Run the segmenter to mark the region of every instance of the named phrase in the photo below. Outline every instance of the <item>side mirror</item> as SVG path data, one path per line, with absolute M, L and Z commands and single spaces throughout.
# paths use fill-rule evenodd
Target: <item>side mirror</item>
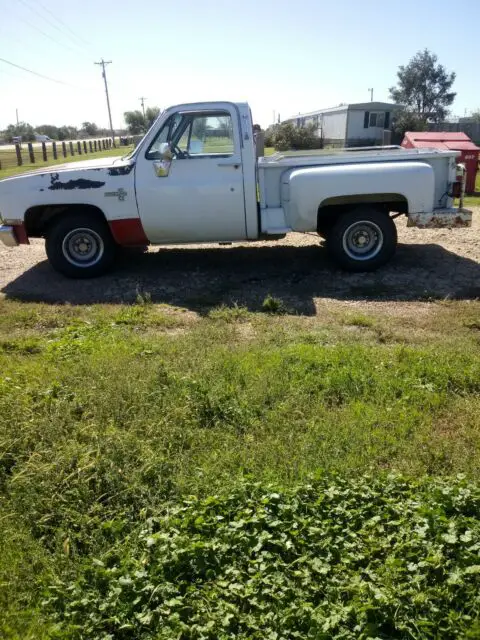
M 172 162 L 173 156 L 172 152 L 168 143 L 161 143 L 159 150 L 161 156 L 161 160 L 157 160 L 153 162 L 155 173 L 157 177 L 166 177 L 169 175 L 170 167 Z

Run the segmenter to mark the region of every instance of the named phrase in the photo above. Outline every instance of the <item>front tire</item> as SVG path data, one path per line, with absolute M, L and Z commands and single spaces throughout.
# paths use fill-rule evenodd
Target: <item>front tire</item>
M 387 213 L 366 207 L 362 207 L 342 215 L 333 227 L 327 237 L 327 246 L 331 257 L 340 267 L 348 271 L 357 272 L 372 271 L 387 263 L 393 256 L 396 250 L 397 240 L 397 230 L 394 222 Z
M 115 244 L 107 224 L 104 220 L 88 214 L 66 214 L 53 224 L 46 233 L 46 253 L 51 264 L 55 270 L 70 278 L 88 278 L 100 276 L 110 268 L 115 256 Z

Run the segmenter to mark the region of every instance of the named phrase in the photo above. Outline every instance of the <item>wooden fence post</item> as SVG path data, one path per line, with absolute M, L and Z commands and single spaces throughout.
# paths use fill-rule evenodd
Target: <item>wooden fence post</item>
M 46 162 L 47 160 L 47 150 L 45 142 L 42 142 L 42 151 L 43 161 Z
M 77 146 L 78 154 L 81 155 L 82 153 L 82 146 L 80 141 L 77 142 Z
M 85 139 L 83 142 L 83 146 L 84 154 L 87 154 L 87 143 Z
M 30 141 L 27 146 L 28 146 L 28 150 L 30 162 L 33 164 L 35 163 L 35 157 L 32 143 Z
M 62 145 L 63 157 L 66 158 L 67 156 L 67 151 L 66 142 L 64 141 L 62 141 Z
M 103 146 L 103 148 L 105 151 L 107 147 L 106 146 L 106 142 L 104 138 L 102 142 Z
M 57 160 L 58 156 L 57 155 L 57 146 L 56 142 L 52 142 L 52 149 L 53 159 L 56 160 Z
M 74 154 L 74 150 L 73 143 L 71 140 L 69 143 L 70 150 L 70 154 L 73 156 Z
M 92 140 L 89 140 L 89 150 L 91 154 L 93 151 L 93 145 Z
M 21 150 L 21 148 L 19 144 L 15 144 L 15 148 L 17 160 L 17 164 L 18 166 L 22 166 L 23 162 Z
M 97 150 L 97 140 L 95 140 L 94 143 L 94 149 L 96 153 Z

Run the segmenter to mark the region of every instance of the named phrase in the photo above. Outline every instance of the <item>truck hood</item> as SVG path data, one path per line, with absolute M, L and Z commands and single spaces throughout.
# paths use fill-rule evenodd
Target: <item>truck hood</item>
M 34 176 L 40 176 L 57 174 L 61 174 L 62 182 L 66 179 L 65 173 L 79 174 L 93 170 L 112 176 L 128 175 L 134 167 L 135 162 L 132 158 L 124 159 L 120 156 L 116 157 L 111 157 L 73 162 L 56 165 L 48 166 L 28 171 L 19 175 L 13 176 L 0 180 L 0 192 L 11 185 L 16 187 L 19 180 L 23 186 L 26 180 Z

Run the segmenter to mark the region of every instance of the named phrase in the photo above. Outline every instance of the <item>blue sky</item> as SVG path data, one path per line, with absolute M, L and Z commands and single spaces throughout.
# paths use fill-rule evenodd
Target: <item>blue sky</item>
M 3 9 L 0 25 L 0 57 L 69 84 L 60 84 L 36 77 L 0 62 L 0 130 L 13 121 L 18 106 L 20 118 L 36 125 L 44 123 L 77 125 L 86 120 L 108 125 L 101 70 L 92 63 L 102 57 L 113 62 L 107 69 L 115 128 L 123 125 L 123 111 L 140 108 L 139 97 L 145 96 L 147 105 L 167 106 L 181 102 L 204 100 L 246 100 L 251 104 L 255 121 L 265 126 L 272 122 L 274 109 L 283 118 L 296 113 L 348 102 L 369 101 L 368 87 L 373 87 L 375 100 L 388 100 L 388 87 L 395 83 L 398 65 L 407 63 L 417 50 L 427 47 L 438 55 L 440 62 L 457 73 L 455 88 L 458 95 L 452 110 L 456 116 L 480 107 L 479 59 L 477 42 L 480 19 L 480 1 L 414 0 L 387 3 L 376 0 L 190 0 L 163 2 L 156 0 L 81 0 L 0 0 Z

